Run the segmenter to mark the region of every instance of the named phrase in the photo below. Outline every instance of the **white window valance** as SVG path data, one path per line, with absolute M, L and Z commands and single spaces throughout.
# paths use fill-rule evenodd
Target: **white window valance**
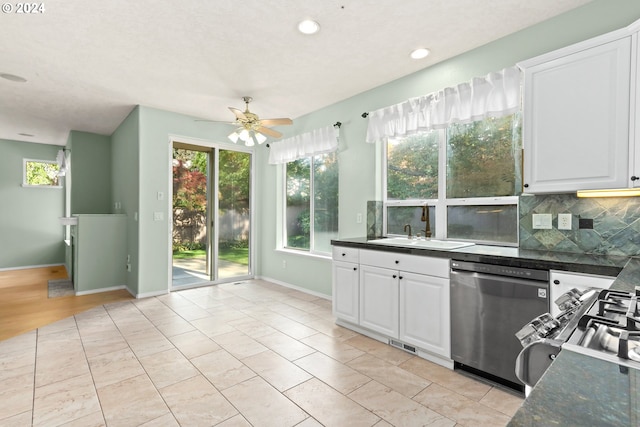
M 422 131 L 427 131 L 444 128 L 453 123 L 468 123 L 490 117 L 502 117 L 519 111 L 521 92 L 520 88 L 521 72 L 516 66 L 497 72 L 490 73 L 485 77 L 475 78 L 471 81 L 424 96 L 411 99 L 399 104 L 383 108 L 369 113 L 366 142 L 373 143 L 389 137 L 399 137 Z
M 282 164 L 306 157 L 333 152 L 337 150 L 338 146 L 338 136 L 334 126 L 329 126 L 321 128 L 276 142 L 270 144 L 269 164 Z

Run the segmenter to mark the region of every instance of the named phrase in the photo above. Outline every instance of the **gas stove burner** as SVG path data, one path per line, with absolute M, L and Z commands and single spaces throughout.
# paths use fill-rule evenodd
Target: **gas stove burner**
M 640 313 L 638 303 L 640 299 L 640 287 L 636 287 L 634 292 L 611 290 L 589 291 L 588 295 L 575 290 L 571 290 L 557 299 L 556 303 L 563 312 L 554 319 L 548 314 L 536 318 L 522 328 L 516 335 L 524 347 L 516 361 L 516 375 L 521 381 L 530 386 L 534 385 L 562 349 L 591 356 L 618 364 L 621 370 L 631 368 L 640 369 Z
M 607 355 L 627 361 L 640 362 L 640 316 L 638 310 L 638 301 L 640 293 L 640 288 L 637 287 L 634 293 L 620 291 L 608 290 L 600 292 L 598 298 L 581 317 L 575 330 L 567 343 L 591 351 L 596 355 L 601 354 Z

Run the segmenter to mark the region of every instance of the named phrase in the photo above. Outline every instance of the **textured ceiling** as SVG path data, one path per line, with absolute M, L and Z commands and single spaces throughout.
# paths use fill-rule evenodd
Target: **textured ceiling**
M 255 99 L 250 108 L 262 117 L 298 117 L 429 66 L 589 2 L 585 0 L 397 0 L 273 0 L 216 1 L 194 0 L 110 0 L 101 2 L 82 0 L 44 1 L 45 11 L 39 14 L 1 13 L 0 18 L 0 72 L 22 76 L 29 81 L 20 84 L 0 78 L 0 138 L 64 145 L 70 129 L 110 135 L 137 104 L 209 119 L 227 121 L 233 119 L 226 106 L 243 107 L 241 96 L 250 95 Z M 308 16 L 322 25 L 318 34 L 306 37 L 296 31 L 297 23 Z M 408 58 L 409 51 L 423 45 L 433 52 L 423 61 Z

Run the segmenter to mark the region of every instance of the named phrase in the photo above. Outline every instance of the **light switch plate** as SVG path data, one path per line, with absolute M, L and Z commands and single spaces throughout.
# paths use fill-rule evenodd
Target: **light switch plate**
M 533 214 L 532 217 L 533 229 L 552 229 L 552 214 Z

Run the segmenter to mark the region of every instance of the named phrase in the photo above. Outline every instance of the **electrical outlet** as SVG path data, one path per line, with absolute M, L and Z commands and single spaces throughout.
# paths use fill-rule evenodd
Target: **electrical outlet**
M 287 264 L 286 260 L 282 260 L 282 268 L 285 269 L 287 265 Z
M 557 225 L 558 230 L 571 230 L 572 228 L 572 215 L 568 213 L 561 213 L 563 214 L 558 214 L 558 227 Z
M 360 224 L 361 222 L 362 224 L 363 218 L 362 213 L 357 213 L 356 218 L 356 223 Z

